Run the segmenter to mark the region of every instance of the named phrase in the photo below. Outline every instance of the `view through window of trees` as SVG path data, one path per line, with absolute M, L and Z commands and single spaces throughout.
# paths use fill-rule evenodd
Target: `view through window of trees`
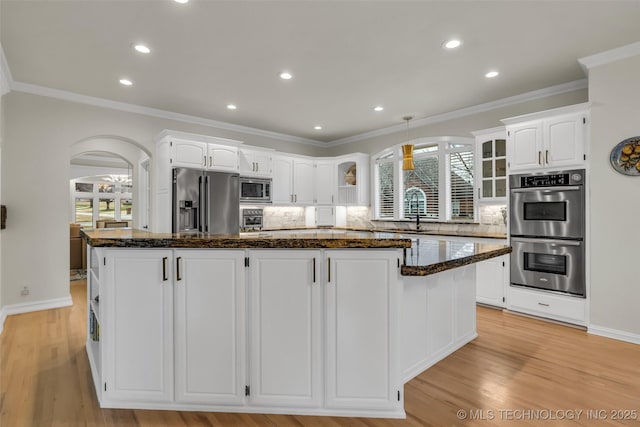
M 454 220 L 473 221 L 475 209 L 474 196 L 474 177 L 473 173 L 474 155 L 472 143 L 437 142 L 428 144 L 416 145 L 414 149 L 414 170 L 401 171 L 401 154 L 398 146 L 385 152 L 375 160 L 375 217 L 379 219 L 414 219 L 417 214 L 426 219 Z
M 75 192 L 74 196 L 75 206 L 75 223 L 88 228 L 96 227 L 97 221 L 132 221 L 132 195 L 131 178 L 127 175 L 109 175 L 86 178 L 79 178 L 75 180 Z M 110 179 L 112 182 L 103 182 Z

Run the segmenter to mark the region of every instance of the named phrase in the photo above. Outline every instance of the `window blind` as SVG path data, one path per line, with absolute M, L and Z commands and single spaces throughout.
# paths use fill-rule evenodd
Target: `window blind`
M 416 198 L 420 198 L 420 215 L 429 218 L 439 218 L 439 171 L 438 159 L 437 155 L 414 157 L 415 170 L 404 171 L 404 218 L 415 218 Z M 411 205 L 411 199 L 413 196 L 413 205 Z
M 451 208 L 451 219 L 458 220 L 473 220 L 474 214 L 474 204 L 473 151 L 461 151 L 459 152 L 452 152 L 449 157 L 450 167 L 450 186 Z
M 394 184 L 393 161 L 381 161 L 377 163 L 378 173 L 378 218 L 394 218 Z

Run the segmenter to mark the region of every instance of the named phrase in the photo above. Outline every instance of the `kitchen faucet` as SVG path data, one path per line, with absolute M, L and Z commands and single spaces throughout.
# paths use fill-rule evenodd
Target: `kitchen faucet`
M 411 198 L 410 205 L 413 206 L 413 201 L 415 197 L 416 205 L 415 203 L 416 209 L 415 211 L 416 215 L 416 230 L 420 230 L 420 216 L 419 201 L 419 197 L 418 192 L 414 192 Z

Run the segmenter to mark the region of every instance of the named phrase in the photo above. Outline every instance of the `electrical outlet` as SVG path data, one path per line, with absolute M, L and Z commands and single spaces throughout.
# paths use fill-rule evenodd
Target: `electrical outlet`
M 29 287 L 28 286 L 24 286 L 21 292 L 21 295 L 24 296 L 28 296 L 30 293 Z

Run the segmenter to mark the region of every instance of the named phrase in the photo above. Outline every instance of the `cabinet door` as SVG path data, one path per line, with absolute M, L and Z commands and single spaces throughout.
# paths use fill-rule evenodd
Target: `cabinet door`
M 245 303 L 244 250 L 177 250 L 175 254 L 175 368 L 176 400 L 181 402 L 229 405 L 239 405 L 245 402 Z
M 327 278 L 325 299 L 326 321 L 326 377 L 326 407 L 378 410 L 386 410 L 400 408 L 399 392 L 402 388 L 399 365 L 399 305 L 402 292 L 398 261 L 402 251 L 380 250 L 362 251 L 330 250 L 326 252 L 327 258 Z
M 309 205 L 314 204 L 314 192 L 315 188 L 314 181 L 314 164 L 312 160 L 296 159 L 294 160 L 293 175 L 293 185 L 294 203 Z
M 315 169 L 315 203 L 321 205 L 332 205 L 334 202 L 335 186 L 334 182 L 335 172 L 335 167 L 333 161 L 317 161 Z
M 509 168 L 510 171 L 537 169 L 543 166 L 542 139 L 542 127 L 541 122 L 533 122 L 520 125 L 513 125 L 508 128 L 508 145 L 507 149 Z
M 108 399 L 132 401 L 161 402 L 171 401 L 173 397 L 173 299 L 171 250 L 116 249 L 106 252 L 106 285 L 100 299 L 107 312 L 103 317 L 104 327 L 101 331 L 106 351 L 104 396 Z
M 568 115 L 546 120 L 544 123 L 544 137 L 546 145 L 544 154 L 545 160 L 545 165 L 550 167 L 573 166 L 582 166 L 584 163 L 584 128 L 586 125 L 586 119 L 584 115 L 579 114 L 577 115 Z
M 237 172 L 238 170 L 238 151 L 236 147 L 225 146 L 213 144 L 208 144 L 208 163 L 207 165 L 208 169 L 213 170 Z
M 266 153 L 259 152 L 255 152 L 254 155 L 255 168 L 255 172 L 259 175 L 264 176 L 272 176 L 272 158 L 270 154 Z
M 250 356 L 251 384 L 250 403 L 257 405 L 273 405 L 291 407 L 318 407 L 321 403 L 321 318 L 321 280 L 319 268 L 321 252 L 314 250 L 297 251 L 293 250 L 250 250 L 251 294 Z
M 208 165 L 207 160 L 207 144 L 202 142 L 173 139 L 171 142 L 171 151 L 172 167 L 184 167 L 202 169 Z
M 239 150 L 238 154 L 239 170 L 241 174 L 250 175 L 255 174 L 255 164 L 253 152 L 245 150 Z
M 503 256 L 483 261 L 476 264 L 476 301 L 482 303 L 500 307 L 504 307 L 503 301 L 505 285 L 505 273 L 507 256 Z
M 273 160 L 273 177 L 272 186 L 273 184 L 272 195 L 273 203 L 284 204 L 292 203 L 292 198 L 293 192 L 292 185 L 293 163 L 292 159 L 284 157 L 275 157 Z

